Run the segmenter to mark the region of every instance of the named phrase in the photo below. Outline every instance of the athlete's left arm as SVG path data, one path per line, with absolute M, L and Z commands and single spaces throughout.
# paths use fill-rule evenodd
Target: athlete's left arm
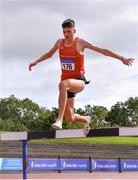
M 98 47 L 84 40 L 82 40 L 83 48 L 83 49 L 87 48 L 93 50 L 106 56 L 109 56 L 117 59 L 122 61 L 122 63 L 129 66 L 132 65 L 132 64 L 134 60 L 133 58 L 126 58 L 115 53 L 109 50 L 104 48 Z

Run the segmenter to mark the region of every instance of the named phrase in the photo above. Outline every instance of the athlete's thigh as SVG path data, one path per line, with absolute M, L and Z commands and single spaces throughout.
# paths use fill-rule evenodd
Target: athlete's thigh
M 81 91 L 85 88 L 85 84 L 83 80 L 69 79 L 65 80 L 64 81 L 64 82 L 68 90 L 68 91 L 75 92 L 76 93 Z
M 65 111 L 65 116 L 67 121 L 73 121 L 74 117 L 74 98 L 68 98 L 67 101 Z

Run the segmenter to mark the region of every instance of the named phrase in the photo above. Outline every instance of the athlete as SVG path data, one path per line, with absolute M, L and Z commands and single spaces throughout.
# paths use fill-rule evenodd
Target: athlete
M 66 19 L 62 24 L 63 33 L 64 37 L 63 39 L 58 39 L 52 49 L 35 61 L 30 64 L 29 66 L 29 70 L 31 71 L 33 66 L 35 66 L 39 63 L 52 57 L 54 53 L 58 50 L 59 50 L 59 54 L 61 65 L 61 81 L 59 84 L 59 90 L 58 107 L 59 111 L 58 112 L 58 116 L 55 122 L 55 123 L 52 124 L 52 128 L 57 129 L 62 129 L 62 125 L 64 114 L 65 116 L 67 121 L 72 122 L 79 122 L 83 123 L 84 129 L 84 133 L 88 135 L 90 128 L 90 124 L 91 120 L 89 116 L 82 116 L 78 114 L 74 113 L 74 98 L 76 94 L 84 90 L 85 86 L 85 85 L 89 83 L 86 79 L 84 75 L 85 75 L 84 64 L 84 51 L 86 48 L 97 52 L 102 54 L 106 56 L 109 56 L 121 61 L 124 65 L 128 65 L 128 66 L 132 65 L 134 59 L 130 58 L 126 58 L 119 55 L 109 50 L 104 48 L 98 47 L 87 41 L 76 36 L 75 35 L 76 32 L 74 20 L 70 19 Z

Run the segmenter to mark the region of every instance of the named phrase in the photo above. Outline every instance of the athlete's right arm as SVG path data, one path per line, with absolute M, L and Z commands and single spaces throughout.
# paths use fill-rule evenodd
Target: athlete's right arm
M 29 64 L 29 71 L 31 71 L 33 66 L 34 66 L 43 61 L 52 57 L 59 48 L 61 41 L 61 39 L 60 39 L 58 40 L 57 40 L 55 44 L 52 49 L 51 49 L 46 53 L 40 57 L 40 58 L 33 62 Z

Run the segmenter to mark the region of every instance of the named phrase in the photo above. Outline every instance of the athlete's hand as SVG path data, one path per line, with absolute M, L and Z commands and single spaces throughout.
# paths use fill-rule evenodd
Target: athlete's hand
M 33 66 L 37 65 L 37 62 L 33 62 L 29 64 L 29 71 L 31 71 Z
M 120 61 L 122 61 L 122 63 L 129 66 L 133 64 L 132 63 L 134 62 L 134 59 L 132 58 L 124 58 Z

